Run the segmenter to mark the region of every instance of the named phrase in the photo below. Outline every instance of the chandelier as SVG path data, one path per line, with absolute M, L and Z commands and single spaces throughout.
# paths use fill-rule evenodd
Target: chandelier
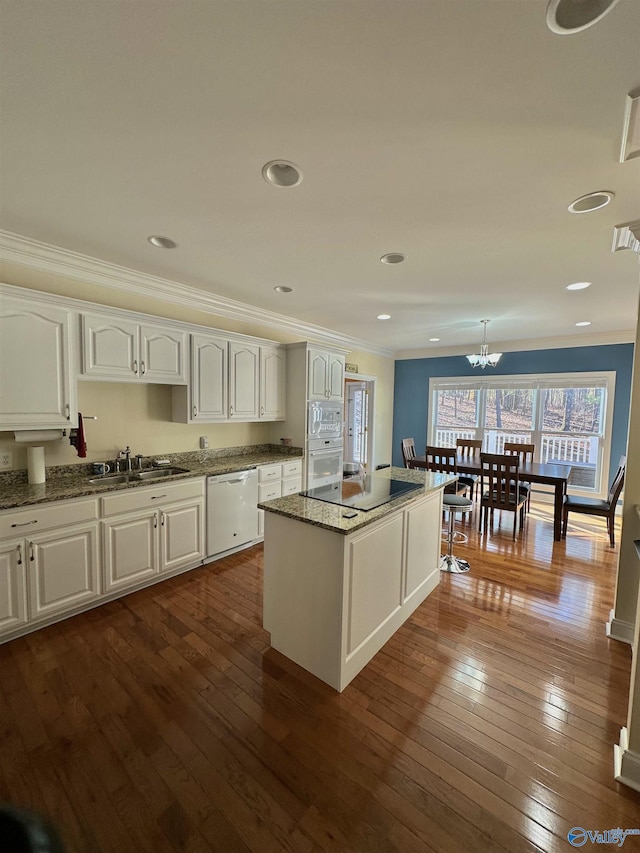
M 495 367 L 501 357 L 502 353 L 488 353 L 488 345 L 486 341 L 486 324 L 491 321 L 484 319 L 480 321 L 483 325 L 483 337 L 479 354 L 473 354 L 466 356 L 472 367 L 480 366 L 482 370 L 487 366 Z

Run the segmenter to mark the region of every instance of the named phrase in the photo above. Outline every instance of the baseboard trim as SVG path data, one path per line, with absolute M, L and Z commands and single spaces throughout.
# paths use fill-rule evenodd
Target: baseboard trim
M 612 608 L 610 612 L 610 616 L 609 620 L 606 624 L 606 634 L 609 638 L 632 645 L 634 640 L 634 632 L 635 628 L 634 624 L 619 619 L 615 617 L 615 612 Z
M 640 793 L 640 754 L 635 753 L 628 749 L 628 733 L 626 727 L 622 727 L 620 734 L 620 743 L 614 746 L 614 776 L 615 780 L 630 787 Z

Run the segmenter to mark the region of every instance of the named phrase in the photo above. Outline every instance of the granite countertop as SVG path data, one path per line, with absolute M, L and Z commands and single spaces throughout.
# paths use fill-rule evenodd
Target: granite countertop
M 184 473 L 164 477 L 158 480 L 132 480 L 123 484 L 105 483 L 93 485 L 88 479 L 97 477 L 92 472 L 92 464 L 80 464 L 47 470 L 47 481 L 43 484 L 31 485 L 26 482 L 26 471 L 20 482 L 23 472 L 11 472 L 16 476 L 0 478 L 0 510 L 14 509 L 59 500 L 102 495 L 107 492 L 146 487 L 203 476 L 230 473 L 266 464 L 276 464 L 303 456 L 301 448 L 281 448 L 276 445 L 262 446 L 235 449 L 240 452 L 219 455 L 203 452 L 165 454 L 171 461 L 171 466 L 186 469 Z M 151 467 L 149 463 L 144 465 L 144 471 Z
M 421 497 L 428 493 L 441 488 L 457 479 L 456 475 L 433 473 L 422 470 L 391 467 L 375 472 L 375 476 L 415 483 L 425 487 L 417 489 L 400 496 L 381 506 L 367 511 L 343 507 L 297 494 L 284 497 L 258 504 L 258 508 L 345 535 L 349 534 L 383 518 L 406 503 Z M 352 518 L 344 518 L 344 513 L 356 511 L 356 516 Z

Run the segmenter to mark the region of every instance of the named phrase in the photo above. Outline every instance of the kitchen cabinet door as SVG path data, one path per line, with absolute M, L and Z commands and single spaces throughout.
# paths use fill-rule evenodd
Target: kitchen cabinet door
M 226 420 L 228 412 L 228 341 L 222 337 L 210 335 L 192 335 L 191 346 L 191 368 L 190 387 L 191 393 L 189 422 L 208 422 Z
M 4 297 L 0 298 L 0 429 L 67 428 L 76 423 L 77 409 L 75 375 L 75 361 L 72 354 L 71 312 L 54 304 Z
M 101 378 L 114 381 L 140 381 L 139 324 L 121 317 L 104 315 L 93 315 L 85 314 L 82 318 L 82 355 L 83 359 L 82 372 L 85 376 Z
M 148 511 L 142 514 L 123 515 L 103 523 L 104 571 L 104 591 L 108 593 L 151 579 L 158 574 L 158 511 Z
M 319 400 L 326 400 L 328 388 L 327 379 L 329 368 L 329 353 L 325 351 L 309 348 L 308 353 L 308 398 L 310 401 Z
M 190 504 L 164 508 L 159 510 L 160 520 L 160 572 L 175 570 L 202 560 L 205 556 L 204 535 L 204 499 Z
M 140 376 L 144 381 L 168 384 L 185 384 L 187 380 L 187 345 L 188 337 L 186 332 L 153 325 L 141 325 L 140 330 Z
M 283 349 L 267 347 L 260 347 L 260 420 L 285 420 L 286 372 L 286 353 Z
M 0 544 L 0 635 L 12 631 L 26 623 L 27 616 L 26 569 L 24 555 L 24 544 L 22 540 Z
M 345 360 L 343 356 L 329 353 L 328 357 L 327 378 L 328 399 L 335 401 L 342 401 L 344 394 L 344 382 Z
M 229 420 L 259 420 L 259 381 L 260 349 L 257 345 L 233 342 L 229 343 Z
M 98 598 L 100 593 L 98 564 L 98 524 L 94 523 L 85 527 L 68 529 L 33 537 L 26 542 L 25 557 L 29 588 L 29 615 L 32 620 L 48 617 L 65 611 Z

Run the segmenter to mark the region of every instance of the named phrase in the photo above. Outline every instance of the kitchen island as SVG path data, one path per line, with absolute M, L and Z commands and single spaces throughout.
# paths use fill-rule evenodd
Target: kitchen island
M 271 633 L 271 646 L 337 690 L 342 691 L 439 583 L 440 537 L 443 487 L 456 477 L 400 468 L 388 468 L 375 473 L 371 481 L 379 484 L 379 478 L 415 484 L 417 488 L 367 511 L 298 495 L 294 495 L 259 504 L 265 515 L 263 626 Z

